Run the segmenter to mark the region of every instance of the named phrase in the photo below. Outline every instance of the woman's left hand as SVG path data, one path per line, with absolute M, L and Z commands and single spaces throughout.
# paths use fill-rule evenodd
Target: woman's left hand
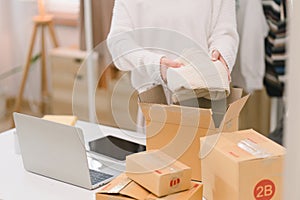
M 212 61 L 218 61 L 218 60 L 223 63 L 224 66 L 227 72 L 228 76 L 228 80 L 231 81 L 231 77 L 230 72 L 228 66 L 226 62 L 218 50 L 214 50 L 212 53 L 212 58 L 211 56 Z

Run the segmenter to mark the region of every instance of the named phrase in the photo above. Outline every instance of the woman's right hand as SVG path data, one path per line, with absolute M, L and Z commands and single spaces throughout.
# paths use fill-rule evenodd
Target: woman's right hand
M 178 61 L 169 59 L 165 57 L 162 57 L 160 61 L 160 68 L 161 76 L 164 82 L 167 82 L 167 70 L 169 67 L 174 68 L 178 68 L 184 66 L 184 64 Z

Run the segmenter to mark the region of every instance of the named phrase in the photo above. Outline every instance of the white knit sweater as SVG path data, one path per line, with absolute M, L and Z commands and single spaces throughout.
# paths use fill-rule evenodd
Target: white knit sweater
M 172 59 L 177 57 L 187 48 L 195 48 L 195 44 L 202 48 L 204 52 L 210 55 L 213 50 L 219 50 L 231 71 L 235 61 L 239 40 L 236 28 L 235 0 L 116 0 L 115 3 L 111 28 L 108 38 L 108 47 L 112 55 L 115 64 L 120 70 L 132 72 L 132 84 L 140 92 L 154 85 L 162 84 L 160 73 L 160 60 L 163 55 Z M 144 28 L 157 28 L 155 29 L 140 30 Z

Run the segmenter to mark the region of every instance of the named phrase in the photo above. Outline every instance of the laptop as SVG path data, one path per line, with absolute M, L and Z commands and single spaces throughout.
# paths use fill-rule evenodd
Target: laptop
M 75 127 L 61 124 L 27 115 L 16 113 L 13 114 L 16 127 L 16 131 L 18 138 L 24 167 L 27 171 L 47 177 L 84 188 L 89 189 L 94 189 L 111 181 L 115 177 L 119 175 L 122 172 L 106 165 L 102 165 L 99 161 L 99 168 L 90 169 L 91 163 L 87 162 L 89 161 L 94 163 L 98 161 L 87 157 L 82 129 Z

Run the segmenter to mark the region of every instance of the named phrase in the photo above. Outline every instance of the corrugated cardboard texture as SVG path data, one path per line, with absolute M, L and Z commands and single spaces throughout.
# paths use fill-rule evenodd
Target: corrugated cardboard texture
M 179 126 L 176 124 L 172 124 L 152 123 L 151 127 L 147 127 L 147 141 L 146 140 L 147 149 L 160 149 L 164 152 L 183 163 L 193 168 L 192 173 L 192 179 L 197 180 L 201 180 L 201 162 L 197 155 L 198 155 L 200 147 L 199 138 L 206 135 L 207 129 L 200 128 L 188 126 Z M 161 128 L 157 133 L 156 131 L 157 129 L 152 125 L 156 125 Z M 149 137 L 148 133 L 154 133 L 154 132 L 158 134 Z M 156 130 L 152 130 L 154 127 Z
M 186 190 L 190 188 L 191 172 L 191 168 L 179 162 L 161 151 L 155 150 L 133 154 L 126 157 L 126 174 L 129 178 L 133 180 L 148 190 L 152 193 L 159 197 L 167 195 L 181 191 Z
M 140 200 L 201 200 L 203 195 L 203 186 L 200 182 L 192 181 L 190 182 L 190 186 L 189 190 L 187 190 L 166 196 L 160 198 L 150 193 L 145 189 L 133 181 L 129 179 L 125 174 L 122 174 L 116 178 L 107 185 L 99 189 L 99 190 L 96 194 L 96 200 L 131 200 L 135 199 Z
M 215 146 L 212 147 L 212 151 L 202 160 L 202 170 L 203 182 L 205 186 L 204 191 L 204 195 L 207 200 L 250 200 L 263 198 L 267 199 L 282 200 L 283 162 L 285 152 L 284 148 L 258 133 L 253 130 L 245 130 L 231 133 L 222 133 L 219 138 Z M 256 149 L 260 151 L 264 151 L 268 157 L 261 157 L 260 154 L 255 155 L 251 153 L 253 151 L 244 150 L 239 146 L 240 142 L 245 140 L 251 141 Z M 274 183 L 275 189 L 267 183 L 270 182 Z M 207 138 L 201 138 L 201 144 L 206 141 Z M 273 198 L 268 198 L 268 195 L 273 195 Z
M 147 150 L 156 149 L 160 149 L 164 152 L 192 168 L 192 179 L 195 180 L 201 181 L 201 162 L 198 156 L 200 147 L 199 138 L 208 135 L 217 133 L 221 130 L 230 132 L 238 130 L 238 119 L 239 113 L 246 102 L 249 96 L 241 97 L 242 93 L 242 89 L 233 89 L 227 100 L 230 104 L 225 106 L 225 112 L 228 107 L 227 113 L 215 113 L 214 117 L 211 109 L 189 107 L 183 106 L 162 104 L 163 101 L 159 100 L 162 96 L 164 96 L 162 87 L 157 87 L 152 89 L 150 93 L 146 92 L 140 95 L 140 105 L 146 121 L 147 146 Z M 224 119 L 219 128 L 216 128 L 215 123 L 217 117 L 218 123 L 222 121 L 224 115 L 225 115 Z M 156 104 L 156 97 L 158 98 Z M 151 98 L 147 98 L 149 95 Z M 222 105 L 222 101 L 219 105 Z

